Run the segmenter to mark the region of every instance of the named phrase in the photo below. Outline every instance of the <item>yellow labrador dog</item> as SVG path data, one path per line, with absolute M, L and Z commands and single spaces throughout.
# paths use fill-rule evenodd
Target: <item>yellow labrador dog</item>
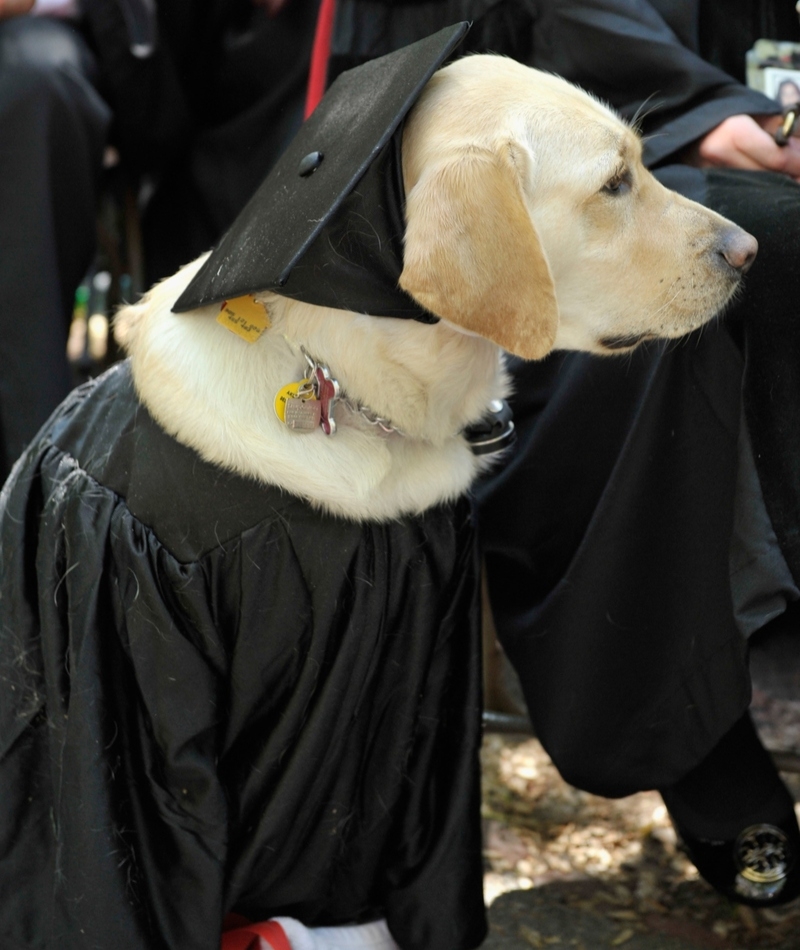
M 49 947 L 55 933 L 64 945 L 208 950 L 249 945 L 257 932 L 278 946 L 470 950 L 483 940 L 478 753 L 481 735 L 476 556 L 467 490 L 484 463 L 465 433 L 506 394 L 505 351 L 537 360 L 558 346 L 615 353 L 650 337 L 676 337 L 712 318 L 733 294 L 756 251 L 755 240 L 722 218 L 663 189 L 642 166 L 637 136 L 603 105 L 562 81 L 494 56 L 474 56 L 436 72 L 411 111 L 401 141 L 407 220 L 400 286 L 439 322 L 381 317 L 307 303 L 279 292 L 257 292 L 247 305 L 261 323 L 214 302 L 181 314 L 172 310 L 204 262 L 191 263 L 118 316 L 130 357 L 76 393 L 60 407 L 19 462 L 0 496 L 0 674 L 4 683 L 0 719 L 0 893 L 14 896 L 0 917 L 3 946 Z M 360 936 L 337 941 L 326 928 L 352 925 Z M 309 152 L 299 175 L 313 175 L 322 157 Z
M 482 463 L 470 451 L 461 433 L 506 391 L 502 352 L 538 360 L 555 348 L 617 353 L 651 337 L 680 337 L 714 317 L 734 293 L 757 251 L 756 240 L 717 214 L 664 188 L 642 165 L 640 139 L 612 111 L 573 85 L 505 58 L 485 55 L 464 58 L 437 72 L 414 107 L 403 136 L 403 169 L 407 198 L 403 288 L 442 321 L 434 326 L 330 311 L 271 294 L 262 295 L 274 328 L 253 347 L 247 349 L 210 319 L 171 314 L 170 307 L 203 261 L 192 263 L 120 315 L 138 393 L 164 428 L 209 460 L 298 493 L 320 508 L 351 518 L 385 519 L 420 510 L 466 490 Z M 390 423 L 393 432 L 372 424 L 342 401 L 337 408 L 337 438 L 299 439 L 262 408 L 293 371 L 303 370 L 301 347 L 334 369 L 351 405 L 365 406 Z
M 435 75 L 414 113 L 404 140 L 404 166 L 408 199 L 404 286 L 430 309 L 462 329 L 473 331 L 528 359 L 539 359 L 554 348 L 609 352 L 651 337 L 677 337 L 701 326 L 723 307 L 756 254 L 756 240 L 714 213 L 665 189 L 641 164 L 641 144 L 635 133 L 599 102 L 563 80 L 497 56 L 463 59 Z

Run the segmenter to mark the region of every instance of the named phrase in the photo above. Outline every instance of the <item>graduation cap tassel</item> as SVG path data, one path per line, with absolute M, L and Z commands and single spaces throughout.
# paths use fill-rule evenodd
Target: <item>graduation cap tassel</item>
M 321 0 L 312 50 L 305 108 L 304 119 L 308 119 L 324 95 L 327 83 L 328 66 L 330 57 L 331 39 L 336 7 L 336 0 Z

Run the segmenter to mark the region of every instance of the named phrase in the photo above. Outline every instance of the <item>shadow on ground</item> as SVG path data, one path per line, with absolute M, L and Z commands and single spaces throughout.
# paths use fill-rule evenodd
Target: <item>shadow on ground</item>
M 800 950 L 800 899 L 784 907 L 756 910 L 726 900 L 703 881 L 681 851 L 660 798 L 655 792 L 644 792 L 626 799 L 608 800 L 576 790 L 564 783 L 536 739 L 519 736 L 486 736 L 483 749 L 485 882 L 491 930 L 482 950 L 603 950 L 620 947 L 624 950 Z
M 631 912 L 627 918 L 624 909 L 616 908 L 607 901 L 598 900 L 598 896 L 609 893 L 599 881 L 554 882 L 531 889 L 506 892 L 497 898 L 489 910 L 490 934 L 481 950 L 568 950 L 602 950 L 619 947 L 625 950 L 743 950 L 754 947 L 782 950 L 799 950 L 800 932 L 797 928 L 797 919 L 780 937 L 773 930 L 757 935 L 758 921 L 745 944 L 731 936 L 724 936 L 700 920 L 692 919 L 690 907 L 695 897 L 705 897 L 703 885 L 699 882 L 687 885 L 683 896 L 687 903 L 686 915 L 638 914 Z M 718 919 L 735 918 L 739 911 L 731 904 Z

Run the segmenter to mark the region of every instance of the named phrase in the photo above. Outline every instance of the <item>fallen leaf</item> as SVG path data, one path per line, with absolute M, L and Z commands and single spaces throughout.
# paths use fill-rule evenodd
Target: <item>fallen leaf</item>
M 634 929 L 627 928 L 619 933 L 611 942 L 611 946 L 618 946 L 626 942 L 636 935 Z
M 534 947 L 540 950 L 545 946 L 543 938 L 539 932 L 523 924 L 519 928 L 519 935 Z

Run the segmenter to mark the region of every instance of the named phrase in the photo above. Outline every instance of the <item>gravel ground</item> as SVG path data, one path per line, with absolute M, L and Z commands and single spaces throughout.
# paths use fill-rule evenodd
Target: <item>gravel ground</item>
M 491 934 L 483 950 L 526 950 L 544 948 L 587 950 L 621 947 L 625 950 L 749 950 L 753 948 L 800 950 L 800 899 L 780 908 L 755 910 L 727 901 L 706 884 L 680 850 L 660 796 L 653 791 L 611 801 L 576 790 L 563 782 L 539 743 L 531 737 L 488 734 L 483 749 L 485 860 L 485 894 L 490 907 Z M 768 746 L 800 752 L 800 701 L 781 700 L 756 691 L 752 710 Z M 800 802 L 800 775 L 784 775 L 796 798 Z

